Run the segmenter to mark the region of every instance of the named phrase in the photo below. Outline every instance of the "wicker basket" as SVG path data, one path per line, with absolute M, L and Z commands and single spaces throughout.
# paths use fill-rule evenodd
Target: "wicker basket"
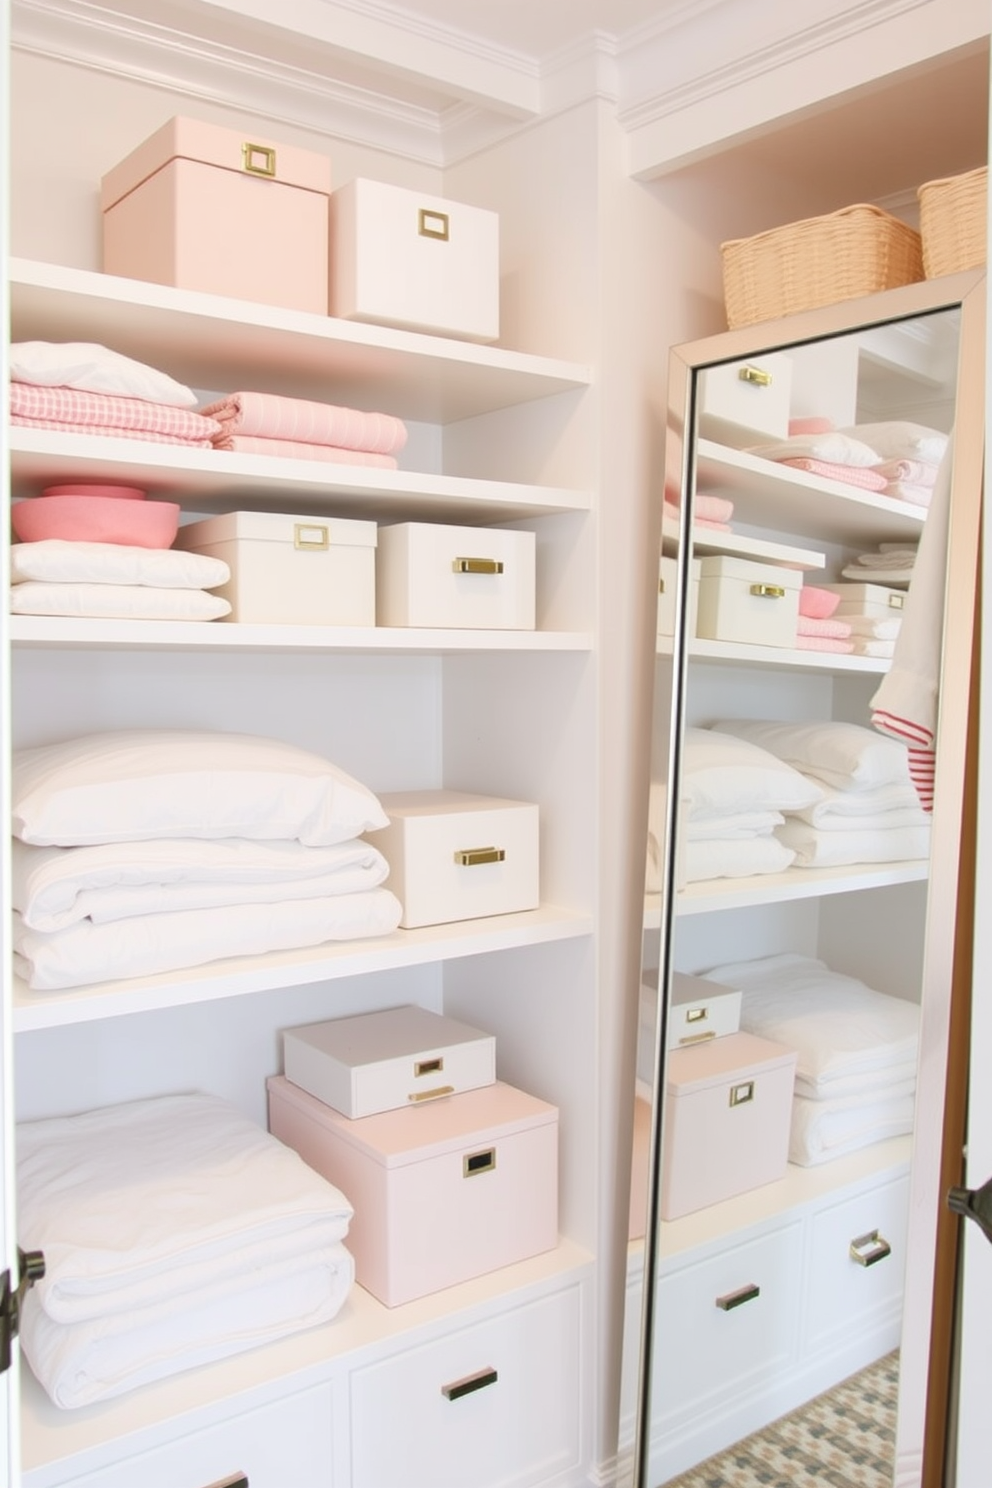
M 721 245 L 727 323 L 732 329 L 918 281 L 924 278 L 920 234 L 893 216 L 870 204 L 856 204 L 827 215 L 792 223 L 746 239 L 728 241 Z
M 985 265 L 986 259 L 987 216 L 987 168 L 983 167 L 967 173 L 926 183 L 918 189 L 924 272 L 929 279 Z

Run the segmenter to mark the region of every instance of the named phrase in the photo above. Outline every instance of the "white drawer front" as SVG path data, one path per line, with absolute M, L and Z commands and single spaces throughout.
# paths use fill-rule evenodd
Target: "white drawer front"
M 909 1183 L 905 1176 L 833 1206 L 816 1215 L 811 1223 L 811 1250 L 806 1327 L 807 1349 L 824 1348 L 836 1340 L 847 1342 L 857 1333 L 874 1329 L 889 1314 L 895 1315 L 903 1291 Z
M 326 1384 L 178 1439 L 165 1446 L 129 1458 L 113 1466 L 64 1481 L 64 1488 L 215 1488 L 242 1473 L 250 1488 L 332 1488 L 332 1387 Z
M 653 1361 L 652 1420 L 657 1432 L 668 1432 L 716 1407 L 730 1395 L 736 1399 L 782 1371 L 796 1355 L 802 1255 L 802 1226 L 793 1224 L 744 1244 L 732 1246 L 718 1256 L 663 1273 L 658 1288 L 657 1315 L 663 1324 L 656 1332 L 656 1348 Z M 734 1306 L 736 1296 L 747 1298 Z
M 576 1287 L 505 1312 L 486 1322 L 355 1372 L 352 1377 L 352 1488 L 510 1488 L 542 1482 L 575 1467 L 580 1459 L 580 1296 Z
M 791 401 L 791 363 L 789 357 L 781 353 L 772 353 L 742 362 L 707 369 L 701 376 L 700 411 L 700 432 L 703 437 L 737 447 L 783 440 L 787 436 Z

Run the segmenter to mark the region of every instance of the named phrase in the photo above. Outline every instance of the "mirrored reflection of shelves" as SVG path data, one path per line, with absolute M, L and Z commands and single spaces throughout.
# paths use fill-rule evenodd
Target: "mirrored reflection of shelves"
M 885 673 L 891 665 L 890 659 L 824 652 L 804 651 L 740 643 L 718 642 L 693 638 L 688 645 L 689 660 L 693 663 L 716 665 L 733 664 L 756 668 L 834 674 L 850 673 L 876 675 Z M 656 643 L 656 655 L 671 658 L 674 654 L 672 637 L 658 636 Z
M 782 567 L 811 571 L 825 568 L 826 559 L 824 553 L 783 543 L 732 532 L 724 533 L 695 523 L 692 528 L 692 540 L 693 552 L 699 554 L 725 554 L 774 563 Z M 663 546 L 666 553 L 677 551 L 679 538 L 677 530 L 670 523 L 663 526 Z
M 929 877 L 928 860 L 912 860 L 895 863 L 855 865 L 833 868 L 793 868 L 777 874 L 706 880 L 687 885 L 676 896 L 675 913 L 678 918 L 735 909 L 782 903 L 923 881 Z M 660 928 L 660 894 L 649 893 L 644 896 L 643 928 L 648 931 Z

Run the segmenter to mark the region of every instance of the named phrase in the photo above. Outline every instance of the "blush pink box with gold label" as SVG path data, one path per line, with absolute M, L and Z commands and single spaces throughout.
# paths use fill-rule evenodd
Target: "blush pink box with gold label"
M 325 315 L 328 308 L 328 220 L 332 170 L 327 156 L 189 118 L 174 117 L 104 176 L 100 187 L 103 222 L 103 269 L 105 273 Z
M 558 1240 L 557 1187 L 558 1113 L 555 1107 L 501 1081 L 422 1105 L 350 1120 L 280 1076 L 267 1080 L 270 1131 L 345 1194 L 355 1208 L 345 1245 L 355 1259 L 357 1282 L 387 1306 L 397 1306 L 554 1248 Z
M 789 1136 L 797 1054 L 792 1048 L 740 1031 L 691 1047 L 669 1051 L 667 1060 L 660 1207 L 661 1219 L 672 1220 L 784 1177 L 787 1169 Z

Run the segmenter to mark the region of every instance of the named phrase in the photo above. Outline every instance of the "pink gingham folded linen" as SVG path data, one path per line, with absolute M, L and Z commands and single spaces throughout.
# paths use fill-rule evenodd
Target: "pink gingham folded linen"
M 213 443 L 213 447 L 226 453 L 238 453 L 369 467 L 394 470 L 398 465 L 394 456 L 378 453 L 281 439 L 242 435 L 231 435 Z
M 880 475 L 871 467 L 842 464 L 809 457 L 796 457 L 778 460 L 775 462 L 816 475 L 871 491 L 884 491 L 888 483 L 885 477 Z
M 846 620 L 840 619 L 817 618 L 806 616 L 801 611 L 797 623 L 797 634 L 801 636 L 816 636 L 827 638 L 848 640 L 852 634 L 852 627 Z
M 10 384 L 10 418 L 12 424 L 77 432 L 210 447 L 221 427 L 215 420 L 196 411 L 136 398 L 78 389 L 35 385 L 12 380 Z
M 238 391 L 206 406 L 200 413 L 217 421 L 221 427 L 215 442 L 219 448 L 232 448 L 228 440 L 235 436 L 255 437 L 394 456 L 406 445 L 407 427 L 395 416 L 374 412 L 367 412 L 316 402 L 251 391 Z

